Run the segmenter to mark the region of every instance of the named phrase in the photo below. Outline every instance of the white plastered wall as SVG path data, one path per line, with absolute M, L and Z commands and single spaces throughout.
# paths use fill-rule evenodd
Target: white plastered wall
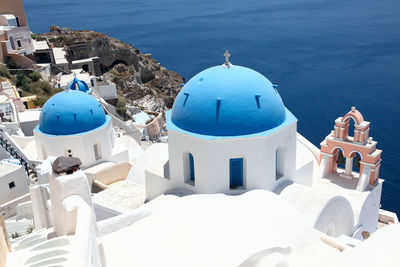
M 280 196 L 294 205 L 304 216 L 314 228 L 322 232 L 335 237 L 342 235 L 352 235 L 354 228 L 354 214 L 353 209 L 349 201 L 345 197 L 337 195 L 334 192 L 330 193 L 325 191 L 321 191 L 315 188 L 299 184 L 292 184 L 287 186 L 280 192 Z
M 31 54 L 34 50 L 33 43 L 29 29 L 26 25 L 22 27 L 13 27 L 11 30 L 7 31 L 8 39 L 9 41 L 11 37 L 13 38 L 15 43 L 15 47 L 19 49 L 24 49 Z M 22 47 L 18 47 L 17 42 L 17 40 L 20 40 L 21 42 Z
M 67 150 L 70 149 L 73 157 L 77 157 L 81 160 L 84 167 L 87 167 L 99 161 L 107 160 L 112 162 L 112 149 L 114 145 L 112 135 L 115 135 L 111 121 L 106 127 L 102 127 L 82 134 L 59 136 L 48 136 L 35 131 L 34 134 L 36 143 L 37 155 L 39 159 L 43 159 L 44 153 L 46 158 L 50 156 L 68 156 Z M 100 148 L 101 159 L 96 160 L 93 146 L 96 142 Z M 45 153 L 42 152 L 45 147 Z
M 29 186 L 27 176 L 24 167 L 20 166 L 12 165 L 14 169 L 0 178 L 0 205 L 6 203 L 29 193 Z M 14 187 L 10 189 L 8 185 L 14 181 Z M 0 164 L 0 168 L 5 167 Z
M 353 236 L 358 239 L 363 240 L 362 231 L 368 231 L 370 234 L 376 231 L 378 224 L 379 212 L 380 204 L 382 189 L 382 182 L 381 182 L 371 191 L 370 191 L 366 199 L 364 201 L 360 211 L 356 210 L 355 212 L 358 217 L 356 219 L 357 224 L 355 228 L 355 232 Z
M 150 183 L 152 187 L 151 197 L 148 193 L 147 200 L 172 188 L 185 188 L 196 193 L 228 193 L 233 194 L 254 189 L 262 189 L 273 190 L 277 184 L 285 180 L 291 180 L 294 174 L 296 165 L 296 138 L 297 124 L 294 123 L 267 136 L 239 138 L 234 138 L 214 140 L 206 140 L 170 130 L 168 144 L 169 158 L 170 180 L 160 177 L 158 182 L 156 177 L 146 172 L 146 184 L 148 188 Z M 243 177 L 244 187 L 239 189 L 230 190 L 230 171 L 229 160 L 232 158 L 243 158 Z M 276 151 L 278 147 L 282 147 L 285 151 L 282 162 L 282 166 L 284 176 L 277 181 L 276 178 L 275 165 Z M 192 154 L 194 158 L 194 164 L 195 180 L 194 185 L 185 182 L 189 173 L 189 166 L 187 158 L 188 153 Z

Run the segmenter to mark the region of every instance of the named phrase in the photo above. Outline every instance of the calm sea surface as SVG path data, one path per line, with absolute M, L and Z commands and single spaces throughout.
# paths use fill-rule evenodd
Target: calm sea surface
M 47 32 L 51 25 L 99 31 L 133 45 L 145 53 L 150 53 L 166 67 L 183 75 L 187 80 L 205 68 L 223 63 L 225 48 L 230 50 L 232 63 L 252 68 L 263 74 L 276 84 L 285 104 L 298 118 L 298 131 L 317 146 L 333 128 L 334 120 L 348 112 L 351 106 L 356 106 L 371 123 L 371 136 L 378 141 L 378 148 L 383 150 L 381 176 L 385 180 L 382 201 L 383 208 L 396 211 L 400 215 L 400 177 L 399 173 L 400 147 L 399 133 L 400 127 L 400 0 L 392 0 L 241 0 L 222 1 L 214 0 L 112 0 L 24 0 L 30 27 L 33 32 Z

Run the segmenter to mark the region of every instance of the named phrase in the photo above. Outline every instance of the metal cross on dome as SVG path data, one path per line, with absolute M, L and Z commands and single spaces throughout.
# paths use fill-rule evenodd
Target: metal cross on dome
M 231 56 L 228 50 L 226 50 L 224 54 L 225 58 L 225 63 L 222 65 L 228 68 L 233 66 L 232 65 L 229 61 L 229 57 Z

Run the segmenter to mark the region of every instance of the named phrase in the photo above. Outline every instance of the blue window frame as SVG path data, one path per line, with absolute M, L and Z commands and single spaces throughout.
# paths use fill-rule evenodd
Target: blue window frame
M 243 158 L 232 158 L 234 159 L 230 159 L 230 188 L 233 189 L 240 187 L 243 187 Z
M 192 154 L 190 152 L 189 154 L 189 160 L 190 176 L 190 181 L 194 181 L 195 179 L 194 163 L 194 159 Z

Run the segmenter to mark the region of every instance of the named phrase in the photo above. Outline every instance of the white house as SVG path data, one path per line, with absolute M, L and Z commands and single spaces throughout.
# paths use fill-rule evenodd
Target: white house
M 21 165 L 5 162 L 7 161 L 0 161 L 0 215 L 7 217 L 14 212 L 15 212 L 15 208 L 20 201 L 29 199 L 29 196 L 26 195 L 29 194 L 29 184 L 26 173 L 25 168 Z

